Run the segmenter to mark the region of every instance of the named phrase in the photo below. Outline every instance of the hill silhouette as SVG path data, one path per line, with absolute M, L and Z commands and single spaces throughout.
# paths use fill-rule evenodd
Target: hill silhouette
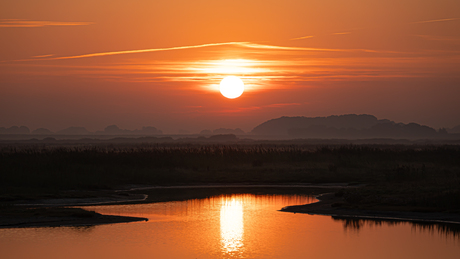
M 378 120 L 375 116 L 364 114 L 361 115 L 351 114 L 345 115 L 334 115 L 326 117 L 289 117 L 285 116 L 267 121 L 255 127 L 251 132 L 255 134 L 266 135 L 287 135 L 290 129 L 299 128 L 307 128 L 311 126 L 322 125 L 322 126 L 338 128 L 347 128 L 362 129 L 369 128 L 379 123 L 391 122 L 387 120 Z
M 325 117 L 283 117 L 267 121 L 254 128 L 251 133 L 259 135 L 288 136 L 298 138 L 397 138 L 417 139 L 424 138 L 436 138 L 445 136 L 445 132 L 438 132 L 433 128 L 415 123 L 398 123 L 385 119 L 378 120 L 375 116 L 364 114 L 360 115 L 354 114 L 349 114 L 345 115 L 336 115 Z

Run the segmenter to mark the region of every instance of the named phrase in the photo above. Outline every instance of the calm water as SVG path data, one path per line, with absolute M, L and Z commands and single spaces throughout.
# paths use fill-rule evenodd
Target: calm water
M 199 258 L 403 258 L 460 258 L 460 240 L 455 230 L 433 226 L 419 226 L 408 223 L 390 223 L 367 221 L 349 221 L 335 220 L 328 216 L 316 216 L 286 213 L 277 211 L 284 206 L 314 202 L 314 198 L 308 196 L 290 195 L 265 195 L 239 194 L 237 195 L 224 195 L 205 199 L 137 205 L 98 206 L 86 208 L 105 214 L 112 214 L 138 216 L 150 218 L 148 222 L 117 224 L 78 228 L 66 227 L 56 228 L 0 229 L 0 258 L 8 259 L 31 258 L 61 259 L 66 258 Z

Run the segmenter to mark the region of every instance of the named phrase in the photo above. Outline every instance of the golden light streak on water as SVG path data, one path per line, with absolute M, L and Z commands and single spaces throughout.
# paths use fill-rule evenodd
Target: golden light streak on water
M 220 211 L 220 220 L 221 242 L 223 253 L 230 254 L 236 253 L 240 251 L 243 247 L 243 236 L 244 232 L 243 213 L 243 208 L 242 201 L 234 197 L 229 198 L 222 198 L 222 205 Z

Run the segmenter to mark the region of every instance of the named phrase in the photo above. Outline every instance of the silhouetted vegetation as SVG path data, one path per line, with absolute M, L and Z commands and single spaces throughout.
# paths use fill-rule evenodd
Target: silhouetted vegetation
M 128 184 L 153 185 L 237 184 L 335 183 L 333 182 L 366 183 L 366 187 L 340 192 L 349 206 L 365 206 L 376 205 L 394 207 L 403 206 L 412 210 L 426 210 L 430 211 L 447 210 L 455 211 L 460 209 L 460 147 L 456 146 L 353 145 L 337 146 L 330 146 L 266 144 L 252 145 L 236 144 L 224 145 L 180 144 L 120 144 L 110 145 L 62 147 L 42 146 L 5 146 L 0 149 L 0 196 L 2 200 L 13 200 L 31 193 L 57 193 L 64 190 L 81 189 L 109 189 Z

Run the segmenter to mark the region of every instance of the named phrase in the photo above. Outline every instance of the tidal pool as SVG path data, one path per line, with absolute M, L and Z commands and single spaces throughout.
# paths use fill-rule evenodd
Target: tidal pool
M 311 203 L 317 200 L 311 196 L 301 195 L 280 195 L 235 194 L 231 195 L 219 195 L 204 199 L 194 199 L 186 201 L 131 205 L 98 206 L 84 207 L 105 214 L 148 217 L 148 222 L 127 223 L 86 227 L 29 228 L 0 229 L 0 258 L 11 259 L 45 259 L 140 258 L 334 258 L 445 258 L 460 258 L 460 244 L 459 231 L 454 227 L 378 221 L 346 220 L 333 219 L 329 216 L 318 216 L 281 212 L 277 210 L 285 206 Z

